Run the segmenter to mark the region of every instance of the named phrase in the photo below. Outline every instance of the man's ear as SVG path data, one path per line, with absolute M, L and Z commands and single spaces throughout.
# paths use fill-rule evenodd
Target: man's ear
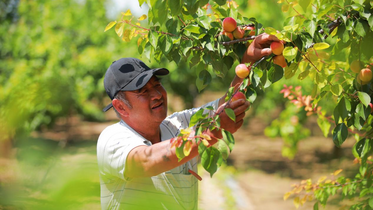
M 112 102 L 113 107 L 119 112 L 121 116 L 126 117 L 127 117 L 129 113 L 128 112 L 128 108 L 125 104 L 125 103 L 120 100 L 116 99 L 113 99 Z

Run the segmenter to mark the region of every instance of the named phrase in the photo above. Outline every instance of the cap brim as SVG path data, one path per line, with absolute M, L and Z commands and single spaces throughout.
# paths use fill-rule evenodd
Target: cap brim
M 113 107 L 112 103 L 110 103 L 110 104 L 106 106 L 103 110 L 103 112 L 105 112 L 109 110 L 109 109 Z
M 158 69 L 153 69 L 153 74 L 156 75 L 165 75 L 169 74 L 169 70 L 165 68 L 156 68 Z

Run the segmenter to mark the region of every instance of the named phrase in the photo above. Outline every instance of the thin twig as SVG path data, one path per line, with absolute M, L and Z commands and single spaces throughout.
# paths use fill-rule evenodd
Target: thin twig
M 255 36 L 247 36 L 249 37 L 245 37 L 240 39 L 231 40 L 233 41 L 222 42 L 222 44 L 226 46 L 226 45 L 230 45 L 235 43 L 251 40 L 253 40 L 257 37 Z

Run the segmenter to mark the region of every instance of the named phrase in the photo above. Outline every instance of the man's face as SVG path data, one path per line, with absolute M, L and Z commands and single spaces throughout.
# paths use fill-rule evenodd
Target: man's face
M 167 94 L 164 88 L 157 77 L 153 76 L 144 87 L 138 90 L 132 91 L 125 91 L 126 97 L 130 104 L 131 104 L 132 108 L 128 109 L 129 117 L 130 122 L 140 123 L 144 126 L 154 124 L 152 123 L 159 124 L 166 118 L 167 114 Z

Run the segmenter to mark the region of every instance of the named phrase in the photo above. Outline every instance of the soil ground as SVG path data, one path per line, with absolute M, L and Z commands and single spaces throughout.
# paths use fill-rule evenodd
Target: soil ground
M 283 198 L 284 194 L 291 190 L 291 185 L 296 184 L 305 179 L 318 180 L 320 176 L 328 175 L 338 169 L 343 169 L 344 176 L 358 167 L 354 165 L 351 150 L 354 140 L 347 140 L 341 149 L 336 151 L 331 138 L 323 138 L 317 128 L 316 123 L 310 121 L 309 128 L 314 129 L 310 138 L 300 141 L 297 154 L 293 160 L 289 160 L 281 155 L 283 143 L 282 139 L 270 139 L 263 134 L 266 124 L 257 118 L 246 119 L 244 126 L 234 135 L 236 142 L 235 147 L 226 164 L 211 178 L 202 168 L 199 172 L 204 179 L 200 182 L 199 205 L 201 210 L 237 209 L 242 210 L 265 210 L 272 209 L 281 210 L 304 209 L 313 209 L 313 202 L 308 202 L 297 209 L 294 205 L 291 197 L 284 202 Z M 17 156 L 17 159 L 0 159 L 0 194 L 8 191 L 4 191 L 8 185 L 15 186 L 13 181 L 17 178 L 22 180 L 20 189 L 30 192 L 29 198 L 35 199 L 27 202 L 35 202 L 52 197 L 48 192 L 35 190 L 40 187 L 39 183 L 47 185 L 53 177 L 63 176 L 68 177 L 72 174 L 80 174 L 85 175 L 86 168 L 93 172 L 88 175 L 93 183 L 98 184 L 98 178 L 95 172 L 96 168 L 95 145 L 99 133 L 108 125 L 113 123 L 116 119 L 113 113 L 107 115 L 107 122 L 86 122 L 76 119 L 69 122 L 70 127 L 58 126 L 51 131 L 47 131 L 40 133 L 33 133 L 33 138 L 53 142 L 51 148 L 64 148 L 57 158 L 48 158 L 48 167 L 33 173 L 18 175 L 26 169 L 38 169 L 40 160 L 44 158 L 37 159 L 29 166 L 31 160 L 26 156 Z M 85 194 L 87 200 L 81 201 L 79 209 L 100 209 L 98 193 L 99 186 L 91 186 L 93 194 Z M 0 199 L 0 209 L 11 209 L 12 204 Z M 71 193 L 67 188 L 55 194 L 63 196 Z M 210 99 L 214 94 L 205 94 L 200 103 Z M 325 209 L 338 209 L 338 205 L 328 205 Z M 50 157 L 56 154 L 55 150 L 45 155 Z M 35 148 L 34 144 L 27 146 L 28 150 Z M 23 184 L 36 181 L 37 185 Z M 79 192 L 74 191 L 72 194 L 79 196 Z M 18 164 L 24 167 L 11 167 Z M 28 164 L 21 164 L 24 160 Z M 18 153 L 23 154 L 20 148 Z

